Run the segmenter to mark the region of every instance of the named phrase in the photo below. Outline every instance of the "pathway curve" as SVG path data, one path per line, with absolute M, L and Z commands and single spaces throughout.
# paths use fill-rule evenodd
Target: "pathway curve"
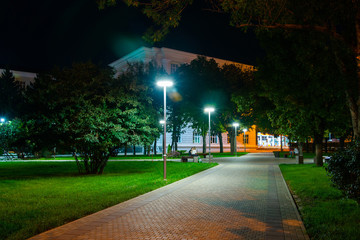
M 168 239 L 172 240 L 183 239 L 252 239 L 308 239 L 303 224 L 290 194 L 282 177 L 277 161 L 272 154 L 260 153 L 255 153 L 237 158 L 229 158 L 217 159 L 219 166 L 213 168 L 146 194 L 67 224 L 43 233 L 32 238 L 33 240 L 54 239 Z

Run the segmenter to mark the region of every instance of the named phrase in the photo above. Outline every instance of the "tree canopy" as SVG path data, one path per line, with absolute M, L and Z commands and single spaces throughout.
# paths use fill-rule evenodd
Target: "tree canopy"
M 203 2 L 203 9 L 228 14 L 230 18 L 230 25 L 245 30 L 251 26 L 258 30 L 280 29 L 284 30 L 285 37 L 288 31 L 301 31 L 305 33 L 314 32 L 318 33 L 342 46 L 345 50 L 346 54 L 334 54 L 335 61 L 345 74 L 349 76 L 344 84 L 346 85 L 345 94 L 352 118 L 353 133 L 356 137 L 360 136 L 360 72 L 358 69 L 360 65 L 360 0 L 346 0 L 342 1 L 332 0 L 307 0 L 300 3 L 295 0 L 247 0 L 243 1 L 221 0 L 205 0 L 196 2 Z M 140 8 L 143 13 L 154 21 L 154 26 L 146 33 L 146 38 L 151 41 L 160 41 L 173 28 L 178 27 L 183 12 L 187 7 L 195 2 L 194 0 L 172 1 L 153 0 L 151 2 L 143 0 L 122 0 L 129 5 Z M 116 4 L 117 0 L 97 0 L 100 8 Z M 323 42 L 323 47 L 326 47 L 326 42 Z
M 32 129 L 32 140 L 35 142 L 41 139 L 40 146 L 47 144 L 47 147 L 62 146 L 73 151 L 80 170 L 88 173 L 101 174 L 110 156 L 117 147 L 127 142 L 138 144 L 148 140 L 148 136 L 152 136 L 159 130 L 151 125 L 152 120 L 146 105 L 133 92 L 127 91 L 133 85 L 128 83 L 119 84 L 113 73 L 110 69 L 102 69 L 90 63 L 74 64 L 72 68 L 56 69 L 49 75 L 39 75 L 33 86 L 27 90 L 27 98 L 30 111 L 25 115 L 25 120 L 29 120 L 29 125 Z M 147 99 L 148 103 L 151 103 L 151 99 Z M 132 84 L 135 79 L 130 80 Z

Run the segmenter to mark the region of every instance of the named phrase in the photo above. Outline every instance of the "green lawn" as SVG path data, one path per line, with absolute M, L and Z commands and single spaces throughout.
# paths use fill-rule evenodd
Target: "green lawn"
M 114 157 L 110 157 L 111 160 L 121 160 L 140 159 L 162 159 L 162 155 L 161 154 L 146 156 L 148 155 L 135 155 L 129 154 L 126 156 L 122 156 L 124 155 Z M 229 152 L 224 152 L 226 153 L 212 153 L 212 154 L 215 158 L 222 157 L 235 157 L 236 155 Z M 44 158 L 36 159 L 37 160 L 75 160 L 74 157 L 68 156 L 70 157 L 58 157 L 54 158 L 52 157 L 48 158 Z M 237 155 L 239 157 L 243 155 L 244 155 L 248 154 L 243 152 L 238 152 Z M 167 158 L 170 159 L 178 159 L 179 157 L 175 158 Z M 183 155 L 188 156 L 188 152 Z
M 215 157 L 213 158 L 228 157 L 233 157 L 237 156 L 235 154 L 231 154 L 231 152 L 226 152 L 222 153 L 210 153 Z M 237 155 L 238 157 L 248 154 L 247 152 L 238 152 Z
M 284 177 L 289 186 L 294 194 L 298 196 L 301 200 L 298 205 L 300 206 L 300 211 L 307 231 L 312 239 L 336 240 L 343 239 L 360 239 L 360 208 L 357 202 L 353 200 L 345 198 L 341 192 L 332 186 L 324 168 L 313 165 L 285 165 L 280 165 Z
M 315 157 L 315 153 L 309 152 L 310 153 L 306 152 L 303 152 L 304 159 L 305 158 L 309 158 L 313 159 Z M 280 157 L 284 157 L 284 154 L 288 154 L 289 156 L 289 151 L 282 151 L 284 152 L 280 152 Z M 325 153 L 324 151 L 323 156 L 330 156 L 333 154 L 331 153 Z
M 25 239 L 44 231 L 132 198 L 183 178 L 214 166 L 214 163 L 210 164 L 167 162 L 167 181 L 163 181 L 163 162 L 128 162 L 109 162 L 103 175 L 99 176 L 78 175 L 76 164 L 72 162 L 0 162 L 0 239 Z

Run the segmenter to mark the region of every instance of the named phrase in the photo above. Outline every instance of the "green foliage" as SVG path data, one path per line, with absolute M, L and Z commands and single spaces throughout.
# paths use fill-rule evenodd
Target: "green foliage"
M 328 164 L 326 168 L 327 172 L 335 186 L 342 190 L 347 197 L 352 198 L 360 202 L 360 143 L 358 140 L 353 142 L 345 149 L 335 153 L 332 156 L 328 161 Z
M 323 167 L 317 167 L 311 164 L 301 165 L 293 165 L 285 164 L 280 166 L 283 175 L 297 201 L 298 206 L 307 231 L 311 239 L 325 239 L 330 240 L 347 239 L 351 239 L 355 240 L 360 238 L 360 231 L 359 227 L 360 215 L 360 208 L 357 202 L 353 200 L 345 198 L 341 191 L 333 187 L 330 180 Z
M 26 239 L 42 232 L 101 210 L 176 181 L 217 165 L 215 164 L 181 163 L 168 162 L 167 167 L 168 172 L 167 181 L 163 181 L 163 162 L 127 162 L 109 162 L 102 176 L 78 176 L 75 162 L 39 162 L 8 162 L 0 164 L 0 239 Z
M 80 153 L 79 171 L 101 175 L 109 157 L 116 148 L 126 143 L 137 144 L 149 141 L 148 136 L 153 136 L 157 129 L 151 126 L 151 116 L 147 107 L 139 92 L 129 90 L 136 79 L 128 79 L 128 82 L 120 84 L 118 80 L 113 77 L 114 73 L 109 69 L 101 69 L 90 63 L 74 64 L 72 68 L 55 69 L 51 75 L 39 75 L 34 84 L 27 92 L 27 98 L 30 110 L 26 116 L 30 123 L 28 125 L 32 141 L 36 143 L 37 148 L 44 147 L 52 148 L 59 145 L 72 151 Z M 150 104 L 152 99 L 146 99 Z
M 167 146 L 167 153 L 171 153 L 172 152 L 172 148 L 170 144 Z
M 0 154 L 2 154 L 2 151 L 15 151 L 19 157 L 23 157 L 27 154 L 31 152 L 32 145 L 31 144 L 28 140 L 26 140 L 28 136 L 28 132 L 26 127 L 20 119 L 16 118 L 14 120 L 3 123 L 0 123 L 0 146 L 1 150 Z
M 189 64 L 186 64 L 179 67 L 175 75 L 177 81 L 177 85 L 181 86 L 178 90 L 182 98 L 182 107 L 188 115 L 188 120 L 193 128 L 204 138 L 207 134 L 209 125 L 208 120 L 208 114 L 204 113 L 205 106 L 212 106 L 216 109 L 211 115 L 211 135 L 218 135 L 229 130 L 229 124 L 240 117 L 237 113 L 235 105 L 231 100 L 231 93 L 242 86 L 238 82 L 242 82 L 245 75 L 241 69 L 233 65 L 226 65 L 221 68 L 214 59 L 208 59 L 205 57 L 200 56 Z M 205 151 L 205 141 L 203 141 L 203 151 Z

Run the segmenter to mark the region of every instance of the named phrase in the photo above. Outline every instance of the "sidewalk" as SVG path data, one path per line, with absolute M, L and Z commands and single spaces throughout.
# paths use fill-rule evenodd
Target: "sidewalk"
M 221 165 L 125 202 L 30 238 L 35 240 L 54 239 L 192 239 L 308 239 L 302 222 L 280 172 L 277 161 L 272 154 L 254 153 L 238 158 L 230 158 L 216 159 Z

